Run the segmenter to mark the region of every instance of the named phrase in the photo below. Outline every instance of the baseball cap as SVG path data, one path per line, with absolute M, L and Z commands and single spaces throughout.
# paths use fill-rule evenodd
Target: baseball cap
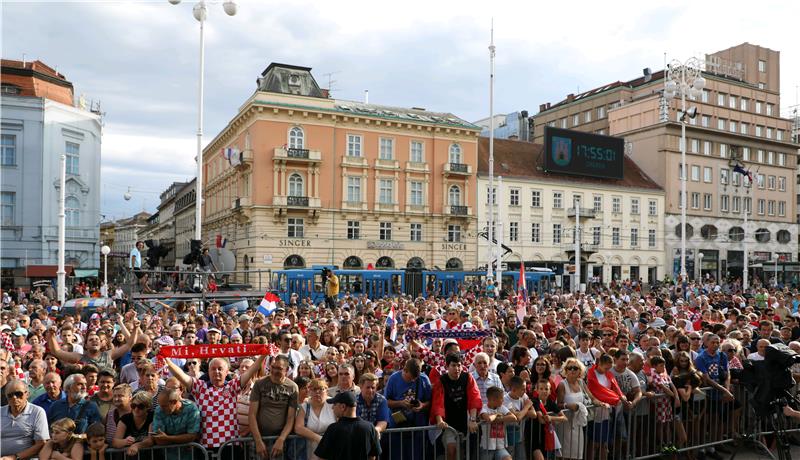
M 28 335 L 28 331 L 24 328 L 20 327 L 13 331 L 13 334 L 19 336 L 26 336 Z
M 218 328 L 214 327 L 215 328 L 209 328 L 207 332 L 210 333 L 214 332 L 222 334 L 221 333 L 221 332 Z
M 11 329 L 11 327 L 9 325 L 5 324 L 1 325 L 0 326 L 0 332 L 10 331 Z
M 345 405 L 349 407 L 356 407 L 356 399 L 355 394 L 351 391 L 344 391 L 339 393 L 332 398 L 327 399 L 327 404 L 335 404 L 340 403 Z

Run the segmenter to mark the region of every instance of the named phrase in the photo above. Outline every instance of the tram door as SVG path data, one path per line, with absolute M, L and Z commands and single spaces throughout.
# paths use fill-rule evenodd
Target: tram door
M 405 276 L 405 293 L 415 298 L 419 296 L 423 291 L 423 277 L 422 272 L 418 271 L 406 271 Z
M 440 294 L 443 296 L 449 296 L 455 293 L 459 293 L 459 280 L 455 278 L 445 278 L 442 282 L 442 288 Z

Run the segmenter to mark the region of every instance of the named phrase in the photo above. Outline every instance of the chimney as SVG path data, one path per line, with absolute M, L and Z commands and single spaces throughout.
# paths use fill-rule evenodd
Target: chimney
M 540 112 L 542 112 L 546 110 L 547 108 L 547 104 L 540 104 L 539 109 Z
M 330 96 L 329 89 L 320 88 L 322 89 L 320 89 L 322 97 L 328 99 L 326 98 L 330 98 Z
M 551 104 L 552 103 L 548 102 L 546 104 L 546 109 L 547 109 L 551 108 Z
M 365 104 L 369 104 L 369 90 L 364 90 L 364 102 Z
M 573 102 L 575 98 L 575 95 L 573 93 L 569 93 L 567 97 L 567 102 Z

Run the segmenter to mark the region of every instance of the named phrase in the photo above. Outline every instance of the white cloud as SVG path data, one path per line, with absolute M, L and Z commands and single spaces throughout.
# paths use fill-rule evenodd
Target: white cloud
M 639 76 L 642 68 L 661 69 L 664 54 L 681 59 L 719 50 L 747 41 L 781 51 L 781 74 L 784 108 L 795 103 L 795 86 L 800 84 L 800 41 L 796 37 L 796 18 L 800 16 L 800 2 L 765 0 L 756 5 L 739 0 L 722 3 L 679 0 L 662 5 L 630 0 L 607 2 L 574 1 L 546 2 L 410 1 L 399 3 L 364 1 L 325 2 L 306 0 L 287 2 L 239 0 L 239 14 L 228 18 L 219 3 L 210 4 L 206 33 L 206 142 L 223 129 L 255 87 L 255 79 L 271 61 L 310 66 L 321 85 L 327 85 L 326 72 L 334 72 L 336 98 L 362 99 L 363 89 L 369 89 L 371 101 L 402 106 L 420 106 L 454 113 L 470 121 L 485 117 L 488 111 L 488 60 L 489 24 L 494 16 L 497 69 L 495 109 L 498 113 L 523 109 L 535 113 L 540 103 L 561 100 L 565 94 Z M 141 189 L 151 210 L 156 206 L 159 193 L 174 180 L 183 181 L 194 174 L 194 137 L 196 118 L 199 29 L 191 13 L 193 3 L 185 0 L 178 7 L 159 1 L 16 2 L 2 4 L 2 53 L 5 58 L 38 58 L 60 69 L 88 99 L 102 99 L 107 124 L 103 144 L 103 182 L 109 191 L 104 207 L 136 212 L 141 206 L 117 198 L 129 185 Z M 47 30 L 47 34 L 31 34 L 29 30 Z

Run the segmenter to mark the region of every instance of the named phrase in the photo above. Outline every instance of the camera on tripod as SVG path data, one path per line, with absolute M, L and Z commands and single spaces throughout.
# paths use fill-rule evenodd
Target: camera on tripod
M 791 370 L 792 366 L 800 362 L 800 356 L 783 343 L 770 344 L 766 349 L 764 360 L 760 361 L 746 361 L 739 377 L 740 382 L 744 384 L 751 396 L 750 400 L 756 415 L 763 416 L 772 414 L 787 404 L 794 404 L 795 400 L 789 392 L 795 385 Z

